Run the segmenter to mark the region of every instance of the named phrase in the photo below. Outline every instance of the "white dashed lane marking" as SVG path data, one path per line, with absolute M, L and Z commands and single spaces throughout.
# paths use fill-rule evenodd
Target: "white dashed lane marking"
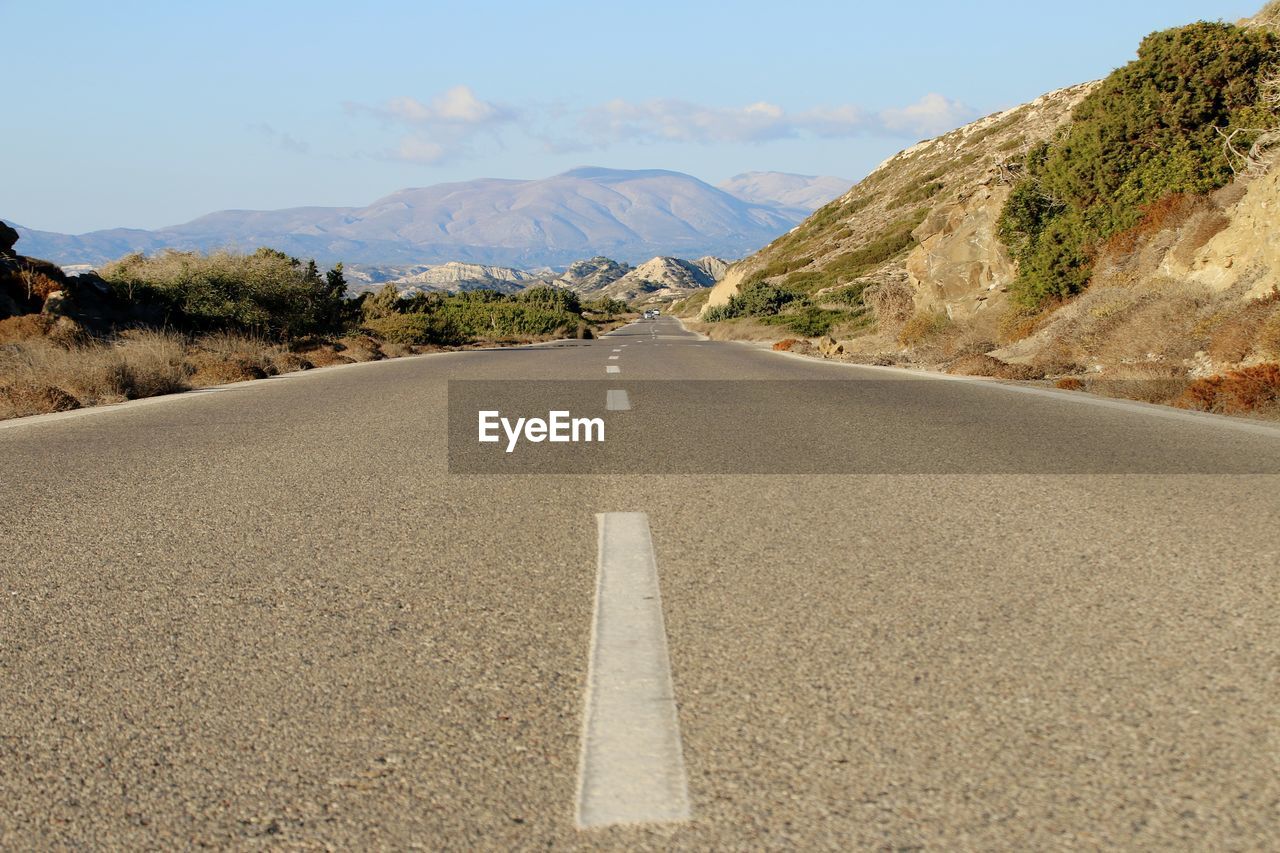
M 579 770 L 576 818 L 579 829 L 690 820 L 691 812 L 655 557 L 647 516 L 643 513 L 598 513 L 598 574 Z

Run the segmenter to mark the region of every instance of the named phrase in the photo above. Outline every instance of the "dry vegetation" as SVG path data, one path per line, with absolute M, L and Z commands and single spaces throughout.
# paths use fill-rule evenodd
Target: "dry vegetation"
M 191 389 L 273 376 L 294 371 L 416 354 L 424 348 L 381 343 L 367 336 L 344 337 L 335 341 L 299 340 L 290 345 L 276 344 L 254 337 L 227 332 L 191 337 L 167 331 L 128 330 L 107 341 L 91 339 L 65 318 L 55 321 L 44 315 L 25 315 L 0 320 L 0 419 L 55 412 L 179 392 Z

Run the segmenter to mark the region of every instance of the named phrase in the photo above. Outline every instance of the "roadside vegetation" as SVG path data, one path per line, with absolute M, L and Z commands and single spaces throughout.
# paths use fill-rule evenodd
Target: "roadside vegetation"
M 445 348 L 524 343 L 561 337 L 590 337 L 628 315 L 626 303 L 605 299 L 583 304 L 570 292 L 543 286 L 508 296 L 489 291 L 401 296 L 394 287 L 349 298 L 341 264 L 322 272 L 317 265 L 265 248 L 249 254 L 164 251 L 152 257 L 130 255 L 103 267 L 98 274 L 68 278 L 55 265 L 0 250 L 0 418 L 10 418 L 123 401 L 320 367 L 398 357 Z
M 1153 34 L 1142 42 L 1137 60 L 1114 72 L 1076 108 L 1069 125 L 1057 138 L 1029 150 L 999 223 L 999 234 L 1018 262 L 1019 274 L 1010 293 L 1021 306 L 1034 307 L 1078 294 L 1089 285 L 1098 255 L 1108 240 L 1140 224 L 1153 205 L 1177 196 L 1205 194 L 1228 184 L 1241 164 L 1232 160 L 1231 149 L 1248 150 L 1267 130 L 1280 124 L 1279 102 L 1263 96 L 1268 75 L 1274 75 L 1280 58 L 1280 38 L 1268 30 L 1217 23 L 1201 23 Z
M 703 320 L 709 324 L 740 319 L 750 319 L 767 326 L 778 326 L 792 334 L 807 337 L 828 336 L 837 326 L 845 334 L 869 321 L 860 300 L 861 289 L 855 286 L 819 296 L 811 296 L 784 286 L 758 280 L 743 285 L 738 294 L 733 295 L 726 304 L 712 308 L 704 313 Z
M 525 341 L 555 337 L 591 337 L 592 331 L 578 296 L 570 291 L 548 287 L 535 287 L 510 296 L 483 290 L 447 294 L 421 293 L 405 298 L 390 284 L 361 304 L 363 330 L 382 339 L 402 344 L 455 346 L 481 339 L 497 341 Z M 617 315 L 616 304 L 603 306 L 609 316 Z
M 778 350 L 866 363 L 907 365 L 1005 380 L 1035 380 L 1075 390 L 1215 412 L 1280 417 L 1280 289 L 1280 265 L 1265 247 L 1280 197 L 1280 1 L 1241 25 L 1203 22 L 1155 33 L 1143 41 L 1136 59 L 1101 81 L 1054 92 L 1003 115 L 991 116 L 899 153 L 835 202 L 736 267 L 738 291 L 727 303 L 702 312 L 703 331 L 714 338 L 772 342 Z

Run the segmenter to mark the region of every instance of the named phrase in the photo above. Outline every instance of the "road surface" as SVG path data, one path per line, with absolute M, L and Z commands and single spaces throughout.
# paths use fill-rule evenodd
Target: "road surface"
M 200 393 L 0 426 L 0 848 L 151 849 L 216 848 L 1019 849 L 1276 849 L 1280 841 L 1280 431 L 1129 406 L 791 358 L 742 344 L 704 342 L 663 317 L 594 341 L 422 357 L 297 374 Z M 469 456 L 468 412 L 451 433 L 448 400 L 505 379 L 526 395 L 590 393 L 611 432 L 603 445 L 518 448 L 507 461 Z

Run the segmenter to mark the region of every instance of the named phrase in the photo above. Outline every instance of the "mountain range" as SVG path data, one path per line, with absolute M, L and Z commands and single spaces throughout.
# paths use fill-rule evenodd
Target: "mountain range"
M 539 180 L 484 179 L 401 190 L 363 207 L 307 207 L 270 211 L 227 210 L 158 230 L 115 229 L 72 235 L 32 230 L 14 223 L 29 254 L 64 264 L 99 264 L 135 251 L 151 252 L 164 248 L 190 250 L 274 248 L 322 263 L 436 265 L 451 261 L 512 267 L 563 267 L 580 258 L 603 254 L 629 264 L 664 255 L 741 257 L 791 229 L 819 204 L 848 188 L 843 179 L 750 172 L 716 187 L 684 173 L 662 170 L 617 170 L 587 167 Z

